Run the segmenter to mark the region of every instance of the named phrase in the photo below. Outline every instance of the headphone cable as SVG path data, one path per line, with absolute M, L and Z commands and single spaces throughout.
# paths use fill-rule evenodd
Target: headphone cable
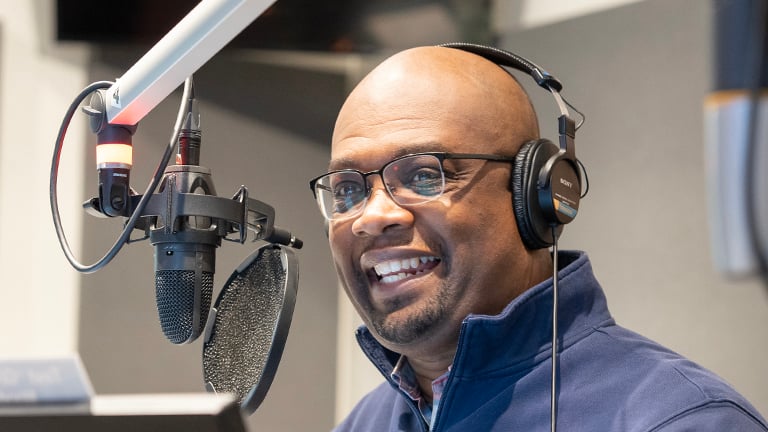
M 550 414 L 551 432 L 556 432 L 557 402 L 558 374 L 558 299 L 559 295 L 558 290 L 558 244 L 557 225 L 552 226 L 553 243 L 552 247 L 553 263 L 553 280 L 552 303 L 552 327 L 551 368 L 551 405 Z

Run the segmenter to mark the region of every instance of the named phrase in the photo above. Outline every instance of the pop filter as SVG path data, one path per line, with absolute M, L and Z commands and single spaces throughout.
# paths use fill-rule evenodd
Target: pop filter
M 271 385 L 281 358 L 290 326 L 295 303 L 298 283 L 298 262 L 292 250 L 271 244 L 260 248 L 243 261 L 226 282 L 210 313 L 203 346 L 203 371 L 207 389 L 219 393 L 227 392 L 235 394 L 243 412 L 250 415 L 259 407 Z

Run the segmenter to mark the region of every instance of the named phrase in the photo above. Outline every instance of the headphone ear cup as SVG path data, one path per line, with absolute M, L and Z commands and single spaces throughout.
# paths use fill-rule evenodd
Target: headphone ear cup
M 522 145 L 516 156 L 511 177 L 511 186 L 513 198 L 513 208 L 520 236 L 525 246 L 530 249 L 539 249 L 551 246 L 554 242 L 551 224 L 547 220 L 539 202 L 537 185 L 540 173 L 549 159 L 559 153 L 559 148 L 550 141 L 543 139 L 530 141 Z M 562 229 L 562 224 L 556 228 L 558 237 Z

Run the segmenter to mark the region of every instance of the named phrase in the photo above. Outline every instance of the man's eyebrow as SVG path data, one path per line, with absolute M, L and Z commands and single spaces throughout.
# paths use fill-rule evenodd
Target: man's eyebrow
M 333 159 L 329 162 L 328 171 L 332 171 L 354 167 L 355 163 L 356 163 L 354 159 L 345 157 Z
M 446 152 L 447 150 L 444 144 L 434 141 L 426 142 L 404 145 L 389 154 L 386 162 L 405 155 L 418 153 L 431 152 Z M 330 161 L 328 169 L 330 171 L 344 169 L 357 169 L 365 162 L 364 157 L 339 157 Z

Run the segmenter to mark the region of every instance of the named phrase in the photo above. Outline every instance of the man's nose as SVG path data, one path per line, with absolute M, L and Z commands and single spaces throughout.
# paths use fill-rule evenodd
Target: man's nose
M 392 198 L 382 183 L 373 186 L 367 202 L 361 213 L 353 223 L 352 228 L 353 233 L 357 236 L 375 236 L 383 234 L 387 230 L 399 228 L 407 228 L 412 226 L 413 222 L 413 214 L 407 209 L 397 204 Z

